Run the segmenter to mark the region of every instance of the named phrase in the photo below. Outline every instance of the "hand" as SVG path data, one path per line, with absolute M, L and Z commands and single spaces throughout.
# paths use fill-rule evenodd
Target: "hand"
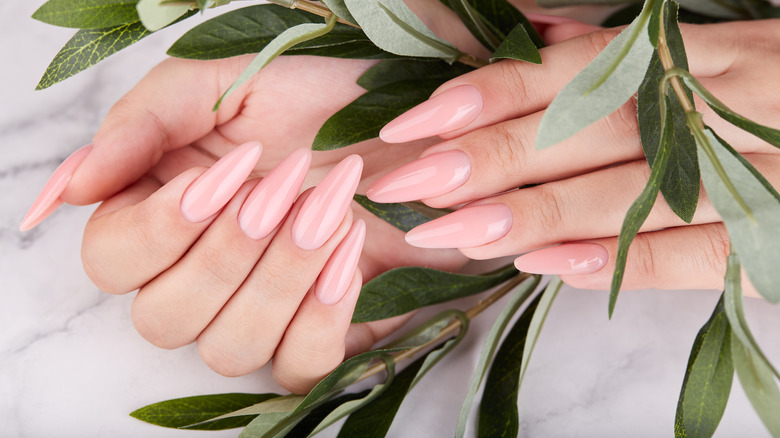
M 520 270 L 561 275 L 565 282 L 575 287 L 609 289 L 618 235 L 625 213 L 646 183 L 649 172 L 639 141 L 634 101 L 574 137 L 546 150 L 534 150 L 534 137 L 543 112 L 560 89 L 604 48 L 618 32 L 581 24 L 561 24 L 546 28 L 545 37 L 555 44 L 542 50 L 542 66 L 504 60 L 446 83 L 425 103 L 388 124 L 380 134 L 386 142 L 409 141 L 436 135 L 447 140 L 426 150 L 420 159 L 381 178 L 368 189 L 369 198 L 379 202 L 398 202 L 422 199 L 433 207 L 445 207 L 480 200 L 475 204 L 413 230 L 405 237 L 411 244 L 428 248 L 458 248 L 470 258 L 479 259 L 526 253 L 515 262 Z M 780 27 L 777 20 L 682 27 L 691 71 L 711 91 L 734 110 L 758 122 L 776 127 L 780 111 L 774 97 L 780 89 L 774 74 L 780 66 L 780 57 L 775 49 L 780 42 Z M 687 227 L 660 198 L 630 250 L 623 288 L 722 288 L 729 237 L 704 192 L 692 225 Z M 775 186 L 780 185 L 779 150 L 717 118 L 702 101 L 695 102 L 706 123 L 747 157 Z M 426 168 L 430 179 L 405 185 L 403 176 Z M 434 106 L 441 108 L 438 112 L 421 115 Z M 540 185 L 520 190 L 512 189 L 529 184 Z M 717 35 L 730 34 L 727 44 Z

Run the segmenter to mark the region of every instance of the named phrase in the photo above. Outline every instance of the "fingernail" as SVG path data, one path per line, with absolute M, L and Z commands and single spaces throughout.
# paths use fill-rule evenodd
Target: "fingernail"
M 310 194 L 299 211 L 292 228 L 292 238 L 295 244 L 305 250 L 311 250 L 319 248 L 328 240 L 338 227 L 347 211 L 361 177 L 363 162 L 359 155 L 350 155 L 333 168 L 317 187 Z
M 575 23 L 580 21 L 568 17 L 552 15 L 545 14 L 529 13 L 525 13 L 526 18 L 533 23 L 546 24 L 553 24 Z
M 463 151 L 454 150 L 427 156 L 393 171 L 379 179 L 367 189 L 367 197 L 373 201 L 382 203 L 403 202 L 430 198 L 448 193 L 465 183 L 470 176 L 471 164 L 467 155 Z
M 79 149 L 69 156 L 53 173 L 25 216 L 20 226 L 20 231 L 26 231 L 35 227 L 60 206 L 63 202 L 59 197 L 69 185 L 73 175 L 79 166 L 91 151 L 94 146 L 90 144 Z
M 512 214 L 510 208 L 503 204 L 485 204 L 476 206 L 464 208 L 414 228 L 406 234 L 406 242 L 414 246 L 424 248 L 466 248 L 480 246 L 494 241 L 504 236 L 510 229 L 512 225 Z
M 246 235 L 253 239 L 258 240 L 265 238 L 280 223 L 287 213 L 300 190 L 311 163 L 311 151 L 306 148 L 301 148 L 292 153 L 275 167 L 266 177 L 261 180 L 248 196 L 241 209 L 238 216 L 239 225 Z
M 182 197 L 180 207 L 183 217 L 190 222 L 197 223 L 207 219 L 223 208 L 239 189 L 251 172 L 259 159 L 262 151 L 261 143 L 255 142 L 248 142 L 224 156 L 193 182 Z
M 452 88 L 437 95 L 409 110 L 383 127 L 379 135 L 382 140 L 389 143 L 400 143 L 424 138 L 446 133 L 466 126 L 477 118 L 483 107 L 482 96 L 476 87 L 469 85 L 465 85 Z
M 525 254 L 517 258 L 514 263 L 518 270 L 529 273 L 544 274 L 589 274 L 597 271 L 605 265 L 608 259 L 608 253 L 604 247 L 598 244 L 590 243 L 567 243 L 556 246 L 545 248 Z
M 346 293 L 356 270 L 365 239 L 366 229 L 364 220 L 357 220 L 347 235 L 338 246 L 324 267 L 315 285 L 315 296 L 322 303 L 326 305 L 336 305 Z

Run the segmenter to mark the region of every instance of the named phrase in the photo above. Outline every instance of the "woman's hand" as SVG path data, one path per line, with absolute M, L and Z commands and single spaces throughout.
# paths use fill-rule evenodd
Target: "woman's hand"
M 543 64 L 539 66 L 515 61 L 503 61 L 447 82 L 429 100 L 387 125 L 380 134 L 386 142 L 410 141 L 434 135 L 448 140 L 425 150 L 420 159 L 382 177 L 369 188 L 368 197 L 379 202 L 400 202 L 421 199 L 433 207 L 446 207 L 474 201 L 480 201 L 407 233 L 407 242 L 424 248 L 458 248 L 470 258 L 484 259 L 528 252 L 515 262 L 520 270 L 558 275 L 575 287 L 609 289 L 619 230 L 625 214 L 646 183 L 649 172 L 639 141 L 635 102 L 629 102 L 614 113 L 566 141 L 545 150 L 534 150 L 534 139 L 542 114 L 558 91 L 605 47 L 618 32 L 581 24 L 561 24 L 546 28 L 545 37 L 555 44 L 541 50 Z M 777 127 L 780 114 L 776 97 L 780 89 L 775 73 L 780 66 L 780 27 L 777 20 L 697 26 L 682 25 L 691 71 L 711 91 L 734 110 L 758 122 Z M 686 226 L 660 198 L 631 249 L 623 283 L 625 288 L 722 288 L 729 239 L 717 214 L 703 191 L 691 226 Z M 706 123 L 741 152 L 775 185 L 780 186 L 779 150 L 720 119 L 701 101 L 695 102 Z M 521 190 L 515 188 L 530 184 L 539 185 Z M 730 39 L 717 38 L 726 33 Z

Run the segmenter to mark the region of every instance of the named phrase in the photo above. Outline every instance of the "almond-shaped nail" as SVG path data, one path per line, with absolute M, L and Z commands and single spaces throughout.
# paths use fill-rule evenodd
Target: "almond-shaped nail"
M 361 177 L 363 162 L 359 155 L 350 155 L 333 168 L 317 187 L 310 194 L 299 211 L 292 226 L 292 240 L 299 247 L 305 250 L 312 250 L 321 247 L 332 235 L 338 227 L 347 211 Z
M 506 235 L 512 225 L 512 212 L 505 204 L 483 204 L 470 207 L 466 207 L 442 217 L 418 226 L 407 233 L 405 239 L 411 245 L 423 248 L 466 248 L 480 246 L 494 241 Z
M 367 190 L 366 196 L 373 201 L 382 203 L 403 202 L 430 198 L 448 193 L 461 186 L 468 180 L 471 170 L 471 164 L 469 158 L 463 151 L 453 150 L 430 155 L 408 164 L 387 174 L 372 184 Z
M 593 243 L 567 243 L 538 250 L 523 255 L 517 258 L 514 263 L 518 270 L 529 273 L 562 275 L 567 274 L 589 274 L 597 271 L 605 265 L 608 259 L 608 252 L 603 246 Z
M 389 143 L 401 143 L 416 140 L 450 132 L 466 126 L 476 119 L 483 107 L 483 100 L 480 92 L 476 87 L 469 85 L 462 85 L 445 91 L 416 106 L 390 122 L 382 128 L 379 135 L 382 140 Z
M 258 240 L 265 238 L 282 221 L 298 195 L 311 163 L 311 151 L 307 148 L 301 148 L 292 153 L 275 167 L 270 173 L 257 184 L 245 201 L 238 215 L 238 222 L 240 227 L 246 235 L 253 239 Z
M 89 144 L 79 149 L 69 156 L 54 172 L 47 182 L 42 190 L 25 216 L 20 226 L 20 231 L 26 231 L 35 227 L 60 206 L 64 202 L 59 198 L 68 186 L 74 173 L 93 148 L 93 145 Z
M 357 268 L 365 239 L 366 229 L 364 220 L 356 220 L 346 237 L 340 243 L 324 267 L 315 285 L 315 297 L 322 303 L 326 305 L 336 305 L 346 293 Z
M 190 222 L 197 223 L 203 221 L 212 216 L 225 206 L 238 190 L 252 171 L 260 157 L 263 147 L 257 142 L 250 142 L 244 144 L 225 155 L 194 181 L 185 192 L 181 199 L 180 208 L 183 217 Z

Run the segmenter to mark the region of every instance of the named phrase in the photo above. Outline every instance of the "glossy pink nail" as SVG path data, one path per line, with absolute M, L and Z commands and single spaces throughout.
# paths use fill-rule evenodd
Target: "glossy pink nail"
M 317 187 L 313 190 L 302 206 L 292 226 L 292 238 L 295 244 L 305 250 L 311 250 L 319 248 L 328 240 L 338 227 L 347 211 L 361 177 L 363 162 L 359 155 L 350 155 L 333 168 Z
M 340 301 L 346 293 L 356 270 L 365 239 L 366 229 L 364 220 L 356 220 L 349 232 L 336 249 L 324 267 L 315 285 L 315 296 L 322 303 L 328 305 L 334 305 Z
M 512 212 L 505 204 L 483 204 L 471 207 L 467 207 L 416 227 L 406 234 L 406 241 L 411 245 L 423 248 L 466 248 L 480 246 L 494 241 L 504 236 L 510 229 L 512 225 Z
M 554 274 L 558 275 L 569 274 L 589 274 L 597 271 L 605 265 L 608 259 L 608 252 L 602 245 L 591 243 L 566 243 L 556 246 L 537 250 L 518 257 L 514 262 L 517 269 L 524 272 L 540 274 Z
M 412 108 L 383 127 L 379 135 L 382 140 L 389 143 L 401 143 L 420 139 L 450 132 L 466 126 L 477 118 L 483 107 L 483 99 L 478 89 L 470 85 L 464 85 L 449 89 Z
M 248 196 L 241 209 L 238 216 L 239 225 L 246 235 L 253 239 L 258 240 L 265 238 L 280 223 L 287 213 L 299 192 L 310 166 L 311 160 L 311 151 L 306 148 L 301 148 L 292 153 L 275 167 L 266 177 L 261 180 Z
M 182 197 L 180 205 L 181 213 L 186 220 L 195 223 L 201 222 L 212 216 L 225 206 L 229 200 L 233 197 L 249 175 L 260 157 L 263 147 L 257 142 L 249 142 L 235 149 L 223 157 L 193 182 Z
M 427 156 L 393 171 L 379 179 L 367 189 L 367 197 L 373 201 L 382 203 L 403 202 L 430 198 L 448 193 L 465 183 L 470 176 L 471 164 L 467 155 L 463 151 L 453 150 Z
M 68 186 L 76 170 L 94 147 L 90 144 L 79 149 L 68 157 L 54 172 L 47 182 L 42 190 L 25 216 L 20 226 L 20 231 L 26 231 L 35 227 L 60 206 L 64 202 L 59 198 Z

